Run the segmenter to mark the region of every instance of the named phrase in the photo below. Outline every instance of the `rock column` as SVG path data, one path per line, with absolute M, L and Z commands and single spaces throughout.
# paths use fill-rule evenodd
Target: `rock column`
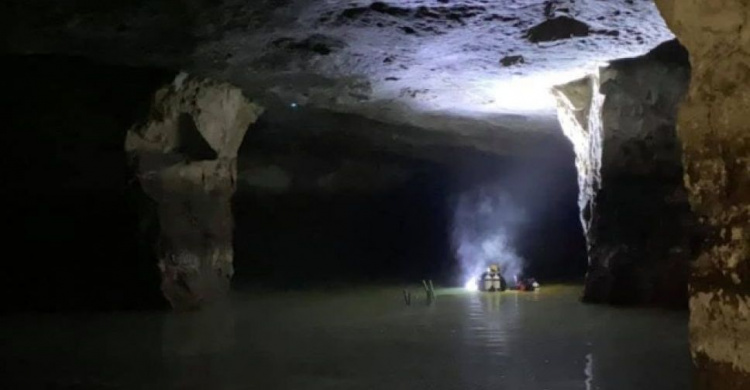
M 560 121 L 567 137 L 574 143 L 579 175 L 581 217 L 588 244 L 589 264 L 583 299 L 589 302 L 621 304 L 653 304 L 663 306 L 685 306 L 687 302 L 687 275 L 695 224 L 682 183 L 681 149 L 675 129 L 677 107 L 686 90 L 690 71 L 686 51 L 677 41 L 670 41 L 661 45 L 645 56 L 614 61 L 591 76 L 555 88 Z
M 149 117 L 129 130 L 126 139 L 126 150 L 133 159 L 141 186 L 156 203 L 160 230 L 157 249 L 162 280 L 161 287 L 165 297 L 175 309 L 195 309 L 224 295 L 228 289 L 233 272 L 233 248 L 232 243 L 233 221 L 231 207 L 231 198 L 235 190 L 237 153 L 247 128 L 261 114 L 261 109 L 246 99 L 240 90 L 230 85 L 191 77 L 182 73 L 174 81 L 156 92 Z
M 685 181 L 691 205 L 710 233 L 696 257 L 690 281 L 690 327 L 691 349 L 696 367 L 696 389 L 750 389 L 750 3 L 740 0 L 696 1 L 682 0 L 656 0 L 657 4 L 667 23 L 688 50 L 693 70 L 689 92 L 679 111 L 678 134 L 682 142 L 685 168 Z

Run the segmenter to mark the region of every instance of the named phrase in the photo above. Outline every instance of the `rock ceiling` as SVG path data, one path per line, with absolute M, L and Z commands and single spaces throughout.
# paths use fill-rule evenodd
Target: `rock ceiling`
M 80 2 L 40 0 L 11 0 L 6 17 L 7 45 L 12 52 L 78 54 L 119 63 L 167 66 L 231 81 L 271 106 L 320 109 L 359 114 L 381 121 L 464 134 L 495 131 L 540 132 L 557 131 L 552 100 L 547 91 L 552 84 L 568 81 L 611 59 L 639 55 L 672 37 L 651 0 L 391 0 L 387 1 L 351 0 L 224 0 L 172 2 L 125 1 L 115 2 Z

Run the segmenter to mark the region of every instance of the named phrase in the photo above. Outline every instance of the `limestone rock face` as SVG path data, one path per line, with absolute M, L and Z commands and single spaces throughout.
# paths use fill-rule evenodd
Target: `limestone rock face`
M 496 145 L 508 153 L 517 153 L 517 143 L 522 143 L 529 133 L 557 133 L 554 102 L 547 93 L 550 86 L 578 77 L 604 60 L 644 54 L 655 45 L 672 37 L 651 1 L 641 0 L 506 0 L 502 1 L 472 0 L 197 0 L 175 1 L 115 0 L 105 2 L 73 0 L 5 0 L 0 6 L 0 18 L 6 51 L 19 54 L 34 53 L 76 54 L 113 63 L 180 69 L 233 83 L 270 108 L 295 103 L 305 107 L 359 115 L 387 123 L 428 129 L 437 134 L 499 133 L 515 142 L 500 142 Z M 503 66 L 501 58 L 522 56 L 525 61 Z
M 160 231 L 158 254 L 164 295 L 176 309 L 196 308 L 222 295 L 228 288 L 233 269 L 231 196 L 235 193 L 237 152 L 247 128 L 261 114 L 261 109 L 246 99 L 240 90 L 229 85 L 179 74 L 173 83 L 156 92 L 150 116 L 144 123 L 136 125 L 127 132 L 125 149 L 133 158 L 142 188 L 157 204 Z
M 668 41 L 642 57 L 614 61 L 594 75 L 557 88 L 560 119 L 566 134 L 575 146 L 579 176 L 581 216 L 587 238 L 589 257 L 589 266 L 583 300 L 591 302 L 626 304 L 655 304 L 665 306 L 684 306 L 687 301 L 687 273 L 691 250 L 691 241 L 696 225 L 682 183 L 681 149 L 675 130 L 677 107 L 686 90 L 690 71 L 686 51 L 677 41 Z
M 702 246 L 693 267 L 689 290 L 691 315 L 690 319 L 691 349 L 697 368 L 697 389 L 750 389 L 750 87 L 750 4 L 741 0 L 707 1 L 656 0 L 657 4 L 668 24 L 689 52 L 693 71 L 688 95 L 679 112 L 678 133 L 684 149 L 685 181 L 692 207 L 710 231 L 710 237 Z

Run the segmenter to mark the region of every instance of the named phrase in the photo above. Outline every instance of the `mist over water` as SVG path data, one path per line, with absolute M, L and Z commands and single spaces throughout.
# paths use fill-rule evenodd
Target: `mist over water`
M 524 260 L 513 246 L 522 225 L 527 222 L 527 213 L 514 202 L 511 196 L 498 185 L 493 184 L 481 186 L 463 193 L 457 198 L 452 225 L 452 245 L 458 260 L 463 281 L 479 275 L 492 263 L 500 264 L 502 276 L 512 285 L 515 276 L 522 273 L 524 266 Z

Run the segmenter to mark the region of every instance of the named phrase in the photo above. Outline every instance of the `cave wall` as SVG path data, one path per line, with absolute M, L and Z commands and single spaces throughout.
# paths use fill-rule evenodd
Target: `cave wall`
M 1 310 L 47 310 L 132 308 L 161 307 L 165 303 L 159 292 L 159 279 L 150 236 L 158 227 L 157 221 L 140 219 L 140 212 L 155 206 L 143 193 L 130 168 L 122 144 L 129 127 L 147 112 L 151 95 L 156 88 L 173 77 L 173 72 L 156 69 L 106 65 L 78 58 L 59 56 L 2 56 L 2 62 L 8 69 L 0 102 L 4 108 L 4 149 L 1 157 L 4 170 L 2 189 L 6 252 L 0 274 Z
M 657 4 L 667 23 L 689 52 L 693 71 L 687 97 L 680 109 L 678 119 L 678 135 L 682 143 L 685 172 L 684 180 L 692 207 L 709 233 L 693 264 L 689 290 L 690 300 L 690 336 L 692 356 L 696 365 L 696 389 L 750 389 L 750 21 L 750 4 L 739 0 L 711 1 L 690 1 L 656 0 Z
M 687 88 L 690 69 L 685 49 L 676 41 L 668 41 L 642 57 L 614 61 L 594 75 L 556 88 L 561 123 L 576 150 L 579 175 L 581 218 L 586 232 L 589 260 L 583 299 L 588 302 L 623 304 L 653 304 L 680 308 L 686 304 L 688 266 L 696 224 L 682 184 L 681 148 L 675 130 L 677 108 Z

